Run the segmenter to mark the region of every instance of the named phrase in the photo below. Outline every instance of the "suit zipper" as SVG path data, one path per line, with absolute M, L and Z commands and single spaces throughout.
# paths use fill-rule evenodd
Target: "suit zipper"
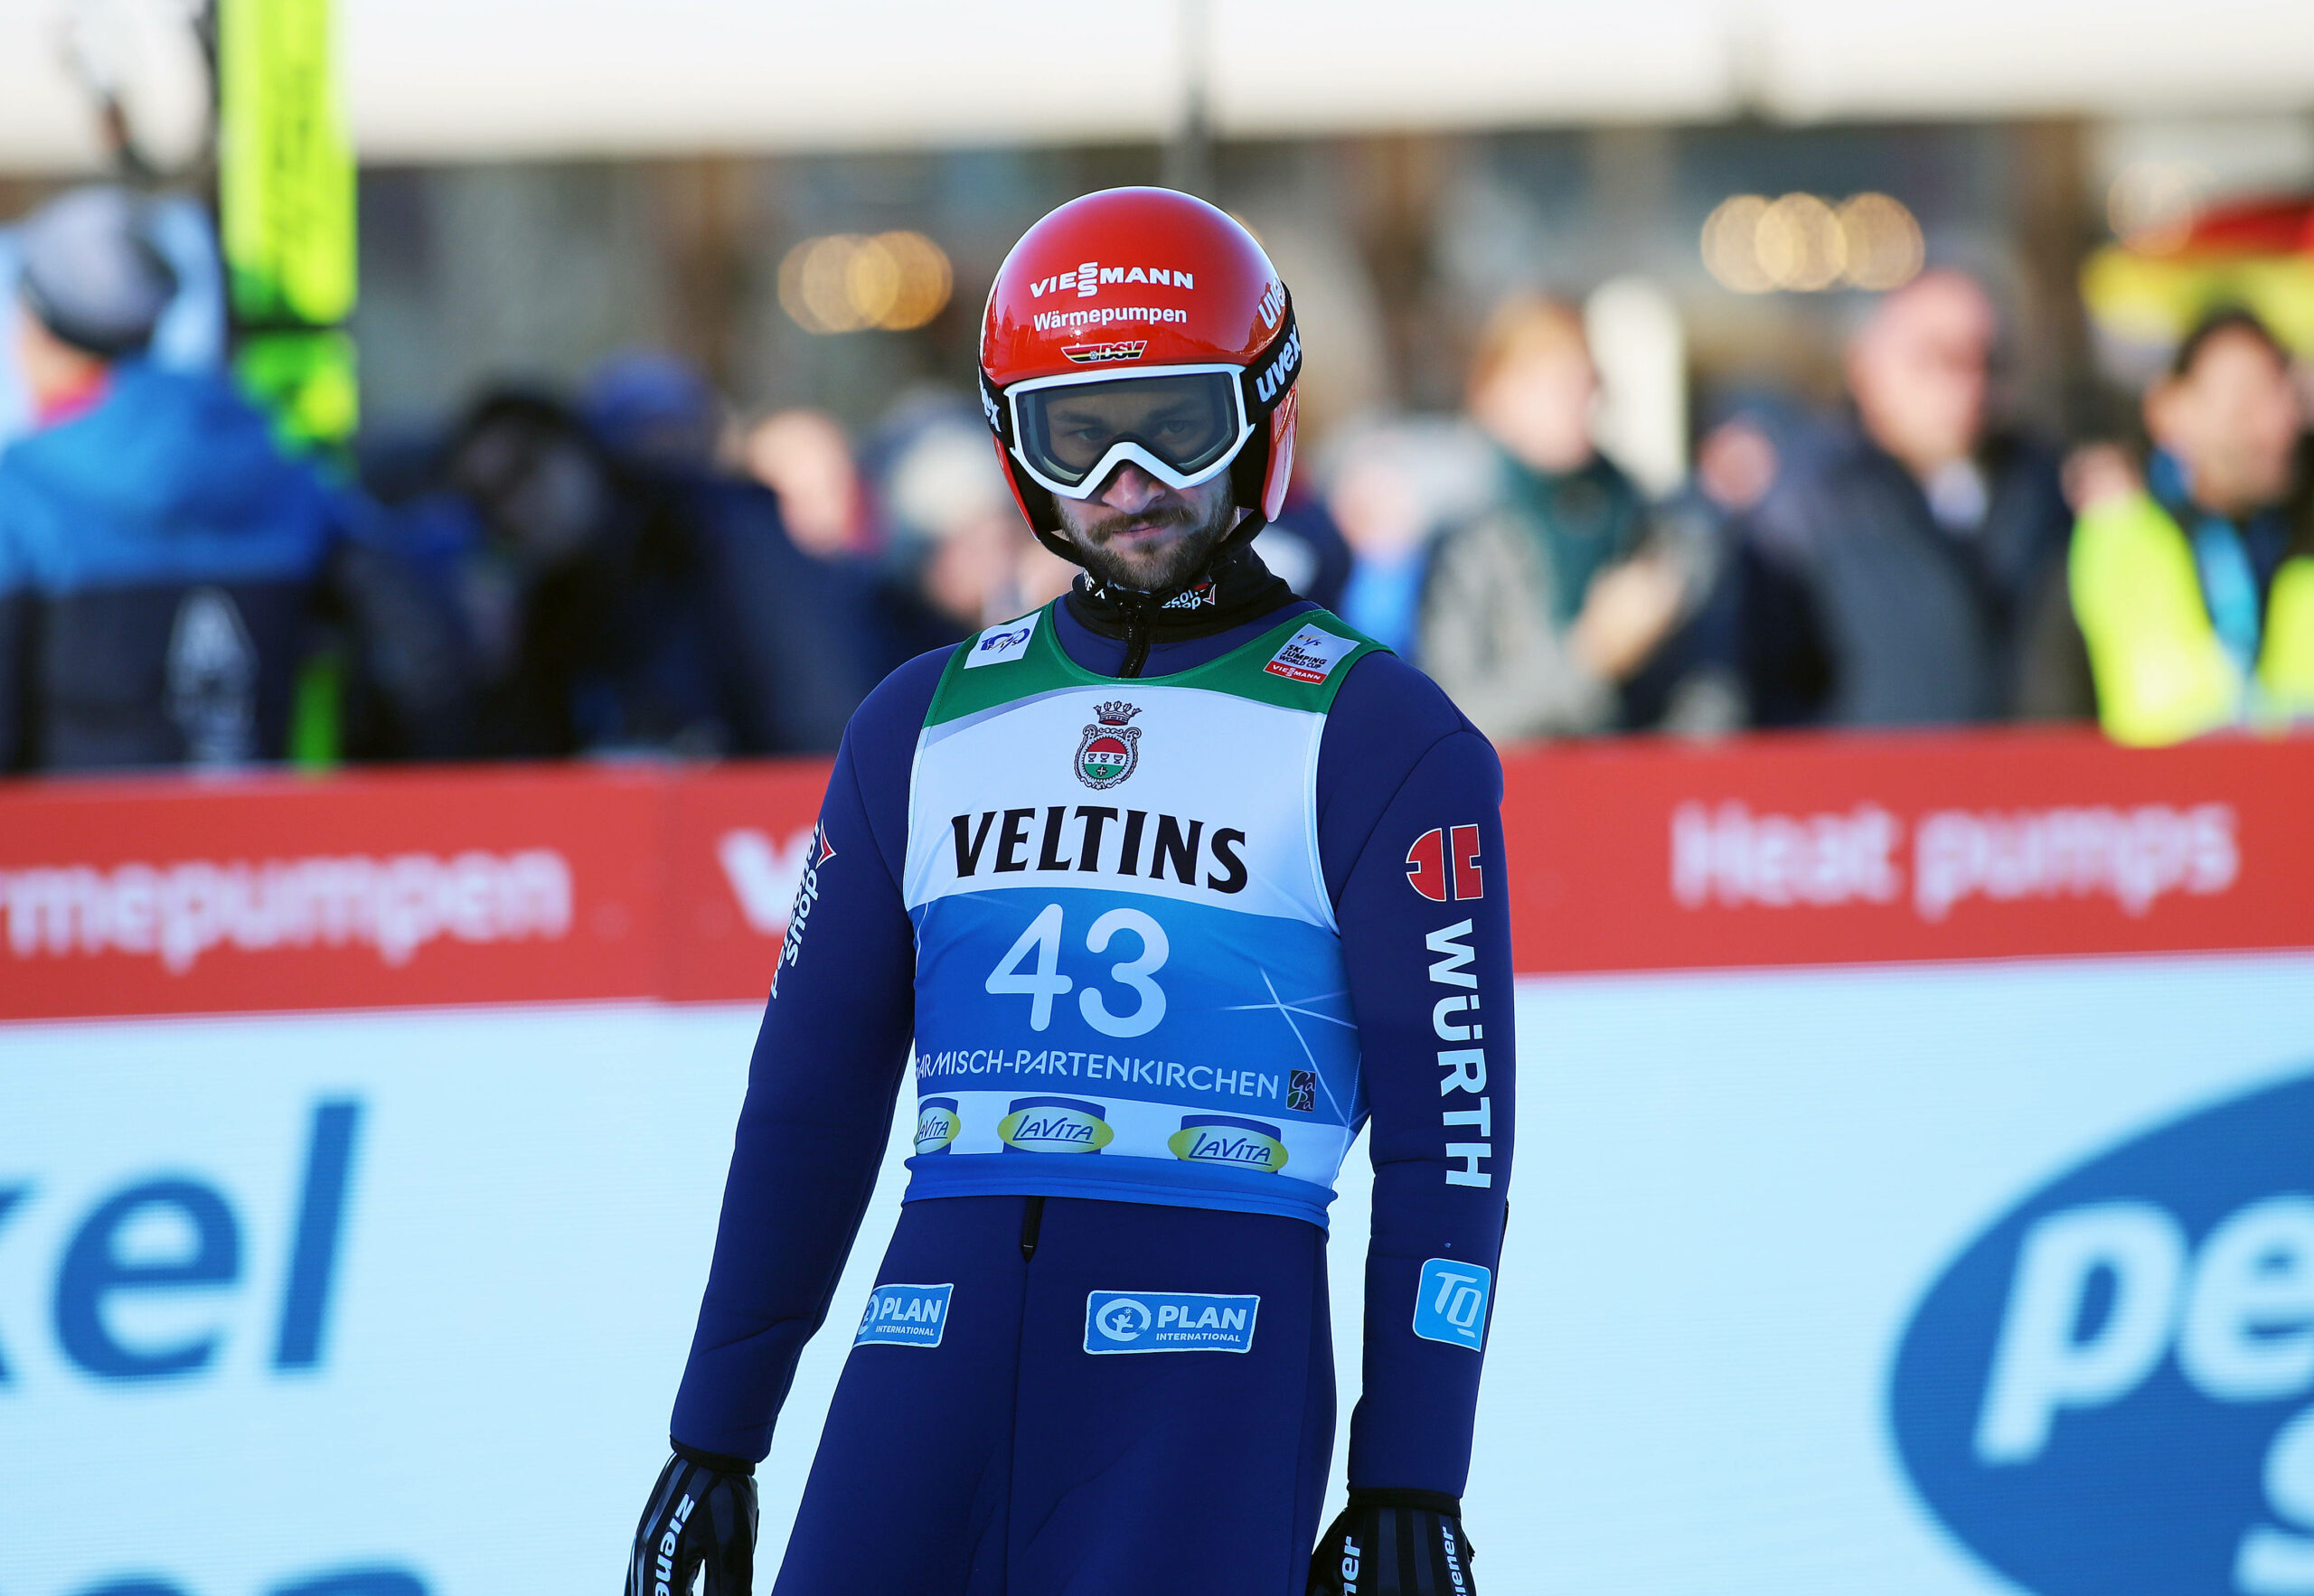
M 1126 635 L 1126 653 L 1118 675 L 1120 679 L 1138 678 L 1145 665 L 1151 646 L 1151 632 L 1145 616 L 1136 608 L 1128 614 Z

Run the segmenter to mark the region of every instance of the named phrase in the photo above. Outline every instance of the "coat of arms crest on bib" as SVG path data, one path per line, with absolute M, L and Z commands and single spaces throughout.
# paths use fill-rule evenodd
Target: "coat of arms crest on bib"
M 1078 779 L 1088 787 L 1100 792 L 1115 787 L 1126 780 L 1136 769 L 1142 728 L 1128 724 L 1140 712 L 1138 707 L 1120 700 L 1097 704 L 1096 722 L 1086 726 L 1075 754 L 1074 768 Z

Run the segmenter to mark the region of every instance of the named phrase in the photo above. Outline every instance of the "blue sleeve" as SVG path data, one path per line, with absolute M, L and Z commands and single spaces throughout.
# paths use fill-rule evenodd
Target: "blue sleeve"
M 1387 654 L 1361 662 L 1346 682 L 1330 719 L 1320 766 L 1321 844 L 1340 928 L 1369 1108 L 1369 1143 L 1375 1176 L 1368 1267 L 1362 1394 L 1352 1419 L 1348 1476 L 1351 1488 L 1422 1489 L 1460 1496 L 1465 1485 L 1483 1352 L 1434 1318 L 1417 1334 L 1417 1302 L 1482 1267 L 1490 1282 L 1498 1265 L 1512 1154 L 1515 1036 L 1506 869 L 1500 821 L 1501 770 L 1493 748 L 1424 676 Z
M 670 1428 L 676 1440 L 704 1451 L 761 1460 L 804 1345 L 822 1324 L 876 1180 L 913 1032 L 914 936 L 902 898 L 908 780 L 917 737 L 945 660 L 945 651 L 904 665 L 870 696 L 847 728 L 821 812 L 814 866 L 807 867 L 754 1054 L 727 1183 L 712 1265 Z

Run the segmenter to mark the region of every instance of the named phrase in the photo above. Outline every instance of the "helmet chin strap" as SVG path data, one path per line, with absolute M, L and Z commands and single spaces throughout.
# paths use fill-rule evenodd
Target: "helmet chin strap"
M 1033 529 L 1039 541 L 1054 553 L 1086 570 L 1094 593 L 1130 608 L 1156 607 L 1205 583 L 1237 552 L 1249 545 L 1269 521 L 1259 506 L 1244 510 L 1239 519 L 1215 546 L 1204 561 L 1187 578 L 1162 589 L 1133 588 L 1104 580 L 1086 568 L 1082 550 L 1072 540 L 1039 528 Z

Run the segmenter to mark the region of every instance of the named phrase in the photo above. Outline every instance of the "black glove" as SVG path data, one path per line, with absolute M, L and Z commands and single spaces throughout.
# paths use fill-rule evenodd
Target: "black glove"
M 752 1465 L 746 1460 L 694 1450 L 678 1443 L 658 1479 L 637 1529 L 624 1596 L 690 1596 L 694 1577 L 704 1563 L 706 1596 L 749 1596 L 757 1521 L 757 1497 Z
M 1444 1494 L 1414 1490 L 1351 1490 L 1348 1506 L 1322 1536 L 1312 1557 L 1307 1590 L 1310 1596 L 1475 1596 L 1470 1567 L 1472 1550 L 1462 1528 L 1460 1499 Z

